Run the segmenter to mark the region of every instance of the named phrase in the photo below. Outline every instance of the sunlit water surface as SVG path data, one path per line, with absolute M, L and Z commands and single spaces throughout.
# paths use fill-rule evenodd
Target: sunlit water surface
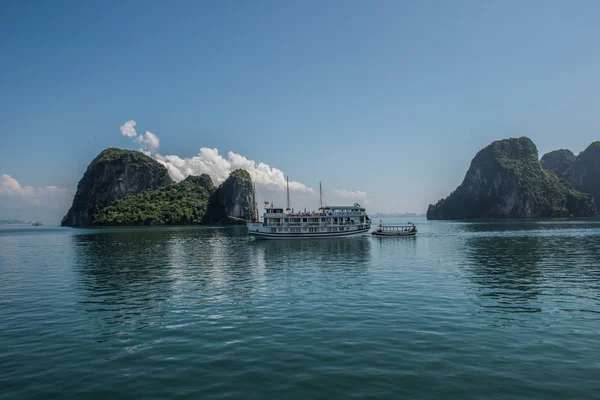
M 274 398 L 299 399 L 364 398 L 592 398 L 600 396 L 600 222 L 593 220 L 565 221 L 518 221 L 475 223 L 429 222 L 419 218 L 417 238 L 355 238 L 314 241 L 250 241 L 243 227 L 205 228 L 74 229 L 43 227 L 0 227 L 0 392 L 2 399 L 213 398 Z

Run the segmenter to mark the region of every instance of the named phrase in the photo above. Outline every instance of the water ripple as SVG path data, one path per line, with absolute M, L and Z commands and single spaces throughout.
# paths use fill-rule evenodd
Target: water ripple
M 368 237 L 323 241 L 248 241 L 242 228 L 193 228 L 0 230 L 0 344 L 0 382 L 4 398 L 266 398 L 339 398 L 344 397 L 405 398 L 594 398 L 598 392 L 600 324 L 600 225 L 597 220 L 559 221 L 508 221 L 481 223 L 419 222 L 420 237 L 389 240 Z

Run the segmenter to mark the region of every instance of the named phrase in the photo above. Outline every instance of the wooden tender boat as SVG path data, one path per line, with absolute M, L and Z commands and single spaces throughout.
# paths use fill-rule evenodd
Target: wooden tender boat
M 375 231 L 371 232 L 372 235 L 384 237 L 391 237 L 414 236 L 417 234 L 417 229 L 415 225 L 409 221 L 407 225 L 383 225 L 380 220 L 380 223 Z

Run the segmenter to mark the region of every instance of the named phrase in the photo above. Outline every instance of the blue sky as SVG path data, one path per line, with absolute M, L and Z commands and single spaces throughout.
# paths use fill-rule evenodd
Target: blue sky
M 72 191 L 91 159 L 106 147 L 140 148 L 118 130 L 127 120 L 135 120 L 138 135 L 148 130 L 160 137 L 160 154 L 188 158 L 197 155 L 201 147 L 216 148 L 225 155 L 230 151 L 282 171 L 296 181 L 317 189 L 322 180 L 332 201 L 343 201 L 332 190 L 363 191 L 372 211 L 425 211 L 428 204 L 446 195 L 461 182 L 474 154 L 493 140 L 524 135 L 535 141 L 541 154 L 557 148 L 569 148 L 577 153 L 598 137 L 600 96 L 600 23 L 600 2 L 594 1 L 439 1 L 405 2 L 396 1 L 218 2 L 179 1 L 67 2 L 3 1 L 0 9 L 0 171 L 35 192 L 49 186 Z M 0 219 L 9 202 L 6 192 L 0 195 Z

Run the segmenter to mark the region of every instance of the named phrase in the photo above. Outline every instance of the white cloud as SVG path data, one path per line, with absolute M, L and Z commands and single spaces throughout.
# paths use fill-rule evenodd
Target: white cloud
M 202 147 L 197 155 L 185 159 L 175 155 L 163 156 L 155 153 L 154 158 L 165 166 L 173 180 L 180 181 L 190 175 L 208 174 L 216 185 L 221 184 L 235 169 L 243 169 L 249 172 L 251 177 L 257 188 L 257 194 L 259 206 L 265 199 L 277 205 L 284 206 L 286 185 L 286 180 L 283 172 L 264 163 L 258 163 L 234 152 L 228 152 L 226 157 L 220 154 L 217 148 L 206 148 Z M 292 204 L 296 207 L 315 207 L 317 203 L 317 197 L 314 189 L 302 183 L 295 181 L 289 181 Z
M 136 123 L 133 119 L 124 123 L 120 128 L 122 135 L 129 137 L 135 142 L 141 145 L 140 151 L 149 156 L 153 157 L 167 168 L 170 175 L 175 181 L 180 181 L 191 175 L 198 175 L 205 173 L 209 175 L 217 185 L 223 182 L 229 175 L 233 171 L 240 168 L 248 171 L 257 186 L 257 191 L 263 189 L 284 193 L 286 186 L 286 180 L 282 171 L 261 162 L 258 163 L 234 152 L 228 152 L 227 157 L 222 156 L 216 148 L 201 147 L 197 155 L 189 158 L 182 158 L 176 155 L 169 155 L 163 156 L 159 153 L 160 143 L 158 136 L 147 130 L 144 135 L 138 135 L 135 130 Z M 299 182 L 290 181 L 290 191 L 299 193 L 315 195 L 314 189 Z
M 21 195 L 23 193 L 23 189 L 17 180 L 6 174 L 0 175 L 0 195 L 15 196 Z
M 4 215 L 0 217 L 13 218 L 24 216 L 33 219 L 42 217 L 56 220 L 61 218 L 68 209 L 72 201 L 75 190 L 69 189 L 59 188 L 55 186 L 48 186 L 37 188 L 29 186 L 23 186 L 15 179 L 7 174 L 0 175 L 0 209 Z
M 134 128 L 137 122 L 130 120 L 121 126 L 121 133 L 142 146 L 140 150 L 145 154 L 152 157 L 165 166 L 173 180 L 180 181 L 191 175 L 208 174 L 216 185 L 221 184 L 235 169 L 243 169 L 249 172 L 251 177 L 257 188 L 257 194 L 259 207 L 266 200 L 279 206 L 286 206 L 286 179 L 283 171 L 263 163 L 248 159 L 244 156 L 230 151 L 226 156 L 220 154 L 218 149 L 202 147 L 195 156 L 182 158 L 176 155 L 164 155 L 159 154 L 160 142 L 158 136 L 148 131 L 143 135 L 137 135 Z M 318 207 L 318 195 L 312 187 L 293 180 L 289 182 L 290 189 L 291 207 L 312 209 Z M 337 189 L 333 191 L 332 200 L 337 203 L 348 203 L 348 199 L 361 199 L 362 203 L 368 204 L 367 193 L 360 191 L 351 191 L 343 189 Z
M 137 135 L 135 128 L 137 122 L 133 120 L 129 120 L 123 124 L 120 128 L 121 134 L 130 138 L 141 145 L 140 151 L 150 156 L 158 151 L 160 144 L 159 138 L 156 135 L 149 131 L 147 131 L 142 135 Z
M 341 204 L 346 204 L 356 202 L 360 202 L 363 206 L 367 206 L 371 205 L 371 201 L 368 197 L 367 193 L 363 191 L 357 190 L 337 189 L 333 189 L 333 202 Z
M 3 198 L 12 198 L 21 201 L 29 202 L 31 204 L 41 204 L 43 199 L 65 198 L 71 201 L 75 190 L 59 188 L 55 186 L 49 186 L 38 188 L 34 188 L 30 186 L 22 186 L 18 181 L 7 174 L 0 175 L 0 196 Z M 50 202 L 48 205 L 52 205 Z
M 160 144 L 159 139 L 156 135 L 149 131 L 146 131 L 145 135 L 138 136 L 138 142 L 140 142 L 143 150 L 153 153 L 159 150 Z
M 343 198 L 356 199 L 366 199 L 367 197 L 367 193 L 362 191 L 357 190 L 355 191 L 343 189 L 334 189 L 334 193 L 338 196 Z
M 138 135 L 137 134 L 134 127 L 135 127 L 136 123 L 133 119 L 129 121 L 125 122 L 120 128 L 122 135 L 130 137 L 135 137 Z

